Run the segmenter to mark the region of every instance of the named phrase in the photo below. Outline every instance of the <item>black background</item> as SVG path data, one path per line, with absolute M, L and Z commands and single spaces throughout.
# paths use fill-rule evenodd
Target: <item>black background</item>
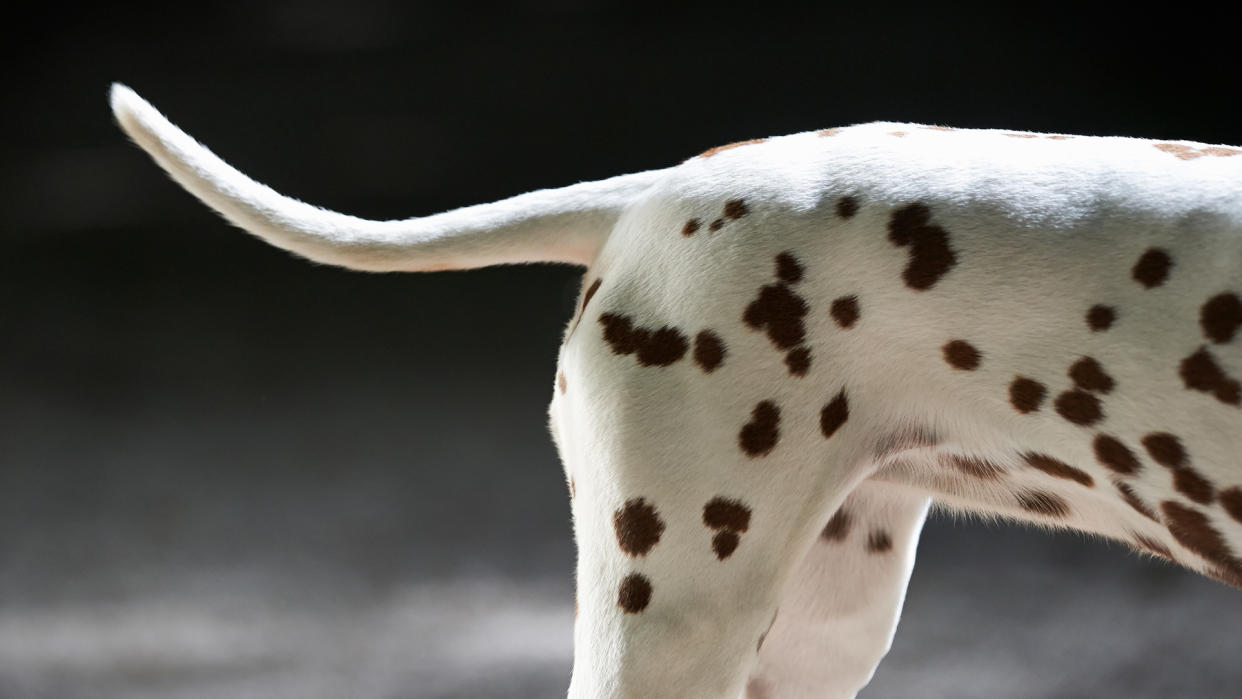
M 164 176 L 112 123 L 105 96 L 110 81 L 124 81 L 224 158 L 261 181 L 306 201 L 372 218 L 405 217 L 620 173 L 667 166 L 722 142 L 877 120 L 1242 144 L 1237 25 L 1182 4 L 1148 16 L 1007 3 L 980 10 L 886 4 L 678 5 L 556 1 L 492 5 L 322 1 L 78 6 L 44 2 L 5 24 L 0 297 L 0 697 L 515 697 L 561 695 L 569 677 L 573 549 L 562 475 L 544 425 L 560 331 L 572 312 L 579 270 L 546 266 L 423 275 L 368 275 L 309 265 L 231 229 Z M 863 697 L 1226 697 L 1242 695 L 1242 594 L 1101 542 L 938 516 L 928 525 L 896 646 Z

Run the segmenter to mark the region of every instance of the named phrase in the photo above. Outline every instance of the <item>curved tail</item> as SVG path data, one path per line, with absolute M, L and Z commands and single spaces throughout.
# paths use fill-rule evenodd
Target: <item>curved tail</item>
M 276 246 L 318 262 L 371 271 L 424 271 L 471 268 L 508 263 L 541 262 L 591 263 L 621 212 L 659 177 L 662 171 L 651 171 L 524 194 L 497 202 L 467 207 L 425 217 L 394 221 L 370 221 L 315 207 L 280 194 L 240 173 L 164 118 L 156 109 L 123 84 L 113 84 L 110 99 L 115 118 L 126 133 L 181 185 L 233 223 Z

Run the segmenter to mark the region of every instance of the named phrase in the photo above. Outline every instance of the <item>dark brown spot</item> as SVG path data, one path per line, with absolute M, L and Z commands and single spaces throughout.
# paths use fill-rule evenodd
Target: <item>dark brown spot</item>
M 1172 265 L 1172 259 L 1165 250 L 1158 248 L 1151 248 L 1142 255 L 1132 269 L 1132 277 L 1148 289 L 1156 287 L 1164 283 L 1167 279 L 1169 271 Z
M 1215 343 L 1225 343 L 1232 340 L 1237 330 L 1242 324 L 1242 302 L 1234 293 L 1222 293 L 1210 299 L 1202 306 L 1200 316 L 1200 323 L 1205 335 Z
M 858 296 L 852 295 L 838 298 L 833 301 L 830 307 L 830 314 L 838 326 L 845 329 L 851 328 L 858 319 L 860 314 L 858 300 Z
M 712 548 L 718 559 L 723 561 L 729 557 L 737 548 L 740 543 L 740 537 L 735 533 L 722 531 L 714 535 L 712 539 Z
M 1133 545 L 1138 551 L 1150 554 L 1171 561 L 1173 560 L 1173 556 L 1169 549 L 1160 542 L 1139 533 L 1131 532 L 1131 536 L 1133 540 Z
M 631 556 L 644 556 L 655 547 L 664 532 L 665 526 L 654 507 L 641 498 L 635 498 L 629 500 L 614 513 L 614 526 L 619 545 L 623 552 Z
M 701 221 L 697 218 L 693 218 L 686 221 L 681 232 L 683 236 L 690 237 L 700 229 L 701 225 Z
M 850 219 L 858 212 L 859 206 L 857 199 L 852 196 L 843 196 L 836 202 L 836 212 L 839 217 L 846 219 Z
M 709 224 L 708 229 L 711 232 L 718 232 L 722 228 L 724 224 L 724 220 L 720 218 L 715 219 Z
M 584 293 L 582 303 L 582 312 L 584 312 L 587 306 L 602 284 L 602 278 L 597 278 L 587 289 Z
M 1069 377 L 1079 389 L 1107 394 L 1112 391 L 1115 385 L 1113 378 L 1106 373 L 1098 361 L 1091 357 L 1082 357 L 1071 366 L 1067 373 Z
M 844 540 L 848 535 L 852 522 L 852 518 L 849 512 L 842 506 L 833 516 L 822 531 L 821 536 L 824 540 L 839 542 Z
M 1215 496 L 1215 489 L 1212 483 L 1191 467 L 1182 467 L 1173 470 L 1175 489 L 1194 502 L 1205 505 L 1210 504 Z
M 1009 388 L 1010 400 L 1013 407 L 1021 413 L 1027 414 L 1039 410 L 1046 395 L 1046 388 L 1039 382 L 1029 378 L 1018 376 L 1011 383 Z
M 705 525 L 713 530 L 720 530 L 734 532 L 745 532 L 749 529 L 751 510 L 739 500 L 720 497 L 715 497 L 704 506 L 702 518 Z
M 614 353 L 622 355 L 636 354 L 637 362 L 643 366 L 668 366 L 680 360 L 685 354 L 689 346 L 688 340 L 677 330 L 669 325 L 654 331 L 634 327 L 631 320 L 625 315 L 606 313 L 600 316 L 599 321 L 603 328 L 603 337 Z
M 1128 484 L 1118 479 L 1114 479 L 1113 484 L 1122 496 L 1124 502 L 1140 514 L 1156 522 L 1160 522 L 1159 518 L 1153 509 L 1143 501 L 1138 496 Z
M 1102 419 L 1103 414 L 1100 402 L 1096 396 L 1078 389 L 1061 393 L 1054 402 L 1057 412 L 1064 418 L 1072 423 L 1085 426 L 1093 424 Z
M 1212 394 L 1220 402 L 1236 406 L 1242 403 L 1242 385 L 1236 380 L 1228 376 L 1218 364 L 1210 351 L 1205 346 L 1181 361 L 1179 369 L 1180 375 L 1188 389 Z
M 761 138 L 759 139 L 753 139 L 731 143 L 715 147 L 701 153 L 698 157 L 707 158 L 723 151 L 743 146 L 763 143 L 766 139 Z
M 750 421 L 743 426 L 739 434 L 739 443 L 743 452 L 752 457 L 765 456 L 775 447 L 779 438 L 779 432 L 780 410 L 773 401 L 764 401 L 759 403 L 753 408 Z
M 1027 490 L 1018 492 L 1015 496 L 1021 508 L 1032 513 L 1053 517 L 1065 517 L 1069 512 L 1069 507 L 1067 502 L 1059 496 L 1045 491 Z
M 930 223 L 930 210 L 926 205 L 915 203 L 893 211 L 888 225 L 889 239 L 894 245 L 910 248 L 908 264 L 903 273 L 903 279 L 910 288 L 921 291 L 931 288 L 956 265 L 956 255 L 949 245 L 947 231 Z
M 1242 487 L 1235 486 L 1222 491 L 1219 496 L 1220 503 L 1227 513 L 1237 522 L 1242 523 Z
M 995 480 L 1000 478 L 1006 470 L 999 465 L 982 457 L 953 454 L 947 454 L 942 457 L 941 462 L 961 472 L 974 477 L 987 480 Z
M 980 363 L 981 354 L 972 344 L 962 340 L 952 340 L 942 347 L 944 358 L 948 364 L 956 369 L 969 371 L 977 369 Z
M 788 283 L 797 283 L 803 279 L 803 269 L 795 256 L 790 252 L 786 251 L 779 254 L 775 257 L 776 272 L 776 276 L 781 280 Z
M 696 336 L 693 353 L 694 361 L 702 368 L 705 373 L 711 373 L 723 363 L 727 348 L 717 334 L 709 330 L 703 330 Z
M 1186 548 L 1207 560 L 1233 570 L 1242 569 L 1242 564 L 1236 560 L 1233 553 L 1224 539 L 1211 525 L 1206 515 L 1193 508 L 1174 501 L 1164 501 L 1160 505 L 1168 523 L 1168 529 L 1175 539 Z
M 892 539 L 888 532 L 881 530 L 873 530 L 868 537 L 866 546 L 868 551 L 876 554 L 885 553 L 891 550 L 893 546 Z
M 843 388 L 822 410 L 820 423 L 822 435 L 826 438 L 831 438 L 840 427 L 847 421 L 849 413 L 848 402 Z
M 618 604 L 625 613 L 640 613 L 649 605 L 652 595 L 652 587 L 650 582 L 644 575 L 633 573 L 623 579 L 619 589 Z
M 1074 481 L 1088 487 L 1093 487 L 1094 483 L 1092 476 L 1060 460 L 1045 454 L 1031 452 L 1027 452 L 1022 455 L 1027 464 L 1036 469 L 1051 476 Z
M 1179 439 L 1174 435 L 1167 433 L 1151 433 L 1141 438 L 1141 443 L 1150 455 L 1157 463 L 1170 468 L 1176 468 L 1184 466 L 1187 461 L 1186 453 Z
M 774 614 L 769 624 L 762 634 L 759 637 L 756 647 L 756 652 L 761 651 L 763 644 L 773 627 L 779 612 L 779 609 L 778 612 Z
M 1119 440 L 1109 435 L 1103 434 L 1098 434 L 1093 441 L 1093 447 L 1097 460 L 1106 467 L 1118 473 L 1129 475 L 1137 473 L 1141 469 L 1141 464 L 1131 450 Z
M 726 201 L 723 207 L 723 215 L 725 219 L 734 220 L 743 217 L 750 212 L 743 199 L 731 199 Z
M 557 379 L 557 385 L 560 393 L 564 394 L 567 389 L 567 382 L 565 376 L 563 372 L 558 372 Z
M 802 377 L 808 373 L 811 363 L 811 354 L 809 348 L 802 346 L 789 351 L 785 358 L 785 362 L 791 375 Z
M 1116 312 L 1114 308 L 1106 305 L 1094 305 L 1089 310 L 1086 316 L 1086 321 L 1088 326 L 1092 331 L 1096 332 L 1108 330 L 1116 320 Z
M 757 298 L 750 303 L 745 310 L 743 320 L 751 328 L 757 330 L 765 330 L 772 343 L 781 350 L 788 350 L 803 344 L 805 340 L 804 318 L 807 312 L 807 304 L 784 283 L 762 286 Z

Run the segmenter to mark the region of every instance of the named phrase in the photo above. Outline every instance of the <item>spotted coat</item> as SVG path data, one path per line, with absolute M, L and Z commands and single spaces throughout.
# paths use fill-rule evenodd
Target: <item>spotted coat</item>
M 562 344 L 550 411 L 553 435 L 565 464 L 579 549 L 573 697 L 750 697 L 852 696 L 869 678 L 890 644 L 928 503 L 1107 536 L 1235 586 L 1242 586 L 1242 170 L 1242 150 L 1225 146 L 878 123 L 729 144 L 671 167 L 406 221 L 366 222 L 288 200 L 227 167 L 124 87 L 116 87 L 112 102 L 121 126 L 182 184 L 233 221 L 272 243 L 319 261 L 361 269 L 421 271 L 542 260 L 585 265 L 583 292 Z

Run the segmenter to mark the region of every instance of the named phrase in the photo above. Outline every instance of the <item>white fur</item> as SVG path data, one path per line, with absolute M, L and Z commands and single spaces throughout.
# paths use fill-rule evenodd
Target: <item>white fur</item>
M 677 167 L 534 193 L 424 218 L 377 224 L 288 200 L 238 173 L 176 128 L 127 88 L 114 86 L 111 101 L 119 123 L 176 180 L 230 220 L 276 245 L 318 261 L 369 270 L 426 270 L 545 260 L 588 265 L 584 284 L 603 283 L 567 331 L 559 363 L 564 388 L 553 392 L 551 427 L 574 491 L 572 504 L 579 554 L 573 697 L 738 697 L 854 696 L 890 645 L 929 497 L 964 510 L 1091 532 L 1127 541 L 1143 536 L 1192 569 L 1210 571 L 1242 554 L 1242 525 L 1218 502 L 1192 504 L 1141 445 L 1143 436 L 1166 431 L 1181 439 L 1194 469 L 1220 491 L 1242 485 L 1242 410 L 1184 386 L 1179 361 L 1206 345 L 1230 376 L 1242 366 L 1242 346 L 1206 340 L 1199 323 L 1201 305 L 1214 294 L 1242 291 L 1242 158 L 1222 149 L 1198 156 L 1143 140 L 956 131 L 885 122 L 776 138 L 691 159 Z M 742 319 L 763 286 L 777 284 L 774 258 L 788 251 L 800 262 L 803 278 L 789 285 L 809 308 L 804 325 L 813 363 L 805 377 L 791 374 L 774 342 Z M 945 230 L 958 262 L 929 289 L 915 290 L 902 281 L 911 251 L 886 237 L 892 212 L 916 202 L 929 207 L 931 223 Z M 1205 516 L 1233 557 L 1210 562 L 1157 522 L 1125 504 L 1113 482 L 1125 482 L 1150 506 L 1170 500 Z M 645 366 L 610 342 L 599 319 L 603 313 L 622 314 L 648 333 L 669 326 L 690 342 L 683 356 L 664 366 Z M 1106 417 L 1086 427 L 1059 415 L 1053 400 L 1073 386 L 1066 369 L 1084 355 L 1097 359 L 1117 385 L 1101 399 Z M 657 544 L 635 556 L 620 549 L 615 514 L 636 497 L 655 508 L 662 526 Z M 751 518 L 730 556 L 716 555 L 704 508 L 714 497 L 744 501 Z M 761 400 L 780 406 L 779 439 L 768 453 L 756 456 L 739 448 L 740 432 Z M 1092 441 L 1101 433 L 1119 438 L 1142 464 L 1138 473 L 1122 477 L 1099 462 Z M 1166 249 L 1175 261 L 1166 282 L 1148 290 L 1131 275 L 1136 260 L 1150 247 Z M 1016 375 L 1037 379 L 1048 391 L 1039 410 L 1023 415 L 1010 404 L 1008 386 Z M 723 364 L 708 374 L 692 360 L 694 338 L 702 329 L 717 333 L 727 348 Z M 1050 455 L 1092 477 L 1093 488 L 1034 469 L 1023 461 L 1029 451 Z M 619 607 L 621 580 L 643 575 L 654 590 L 645 609 L 629 614 Z M 951 339 L 967 340 L 983 352 L 977 370 L 949 367 L 941 348 Z M 849 419 L 828 439 L 820 431 L 821 410 L 842 390 L 848 395 Z M 954 456 L 986 459 L 1004 472 L 998 479 L 972 478 L 944 465 Z M 853 328 L 839 328 L 827 311 L 834 299 L 857 295 L 862 315 Z M 1019 507 L 1016 493 L 1044 492 L 1068 506 L 1063 517 Z M 1088 330 L 1083 314 L 1096 302 L 1118 308 L 1118 322 L 1104 333 Z M 838 542 L 819 535 L 842 506 L 854 524 Z M 707 230 L 731 199 L 744 200 L 747 213 Z M 855 216 L 840 216 L 833 207 L 846 195 L 860 204 Z M 938 436 L 935 445 L 901 441 L 911 429 Z M 692 236 L 681 232 L 692 217 L 703 224 Z M 867 550 L 881 532 L 888 548 Z

